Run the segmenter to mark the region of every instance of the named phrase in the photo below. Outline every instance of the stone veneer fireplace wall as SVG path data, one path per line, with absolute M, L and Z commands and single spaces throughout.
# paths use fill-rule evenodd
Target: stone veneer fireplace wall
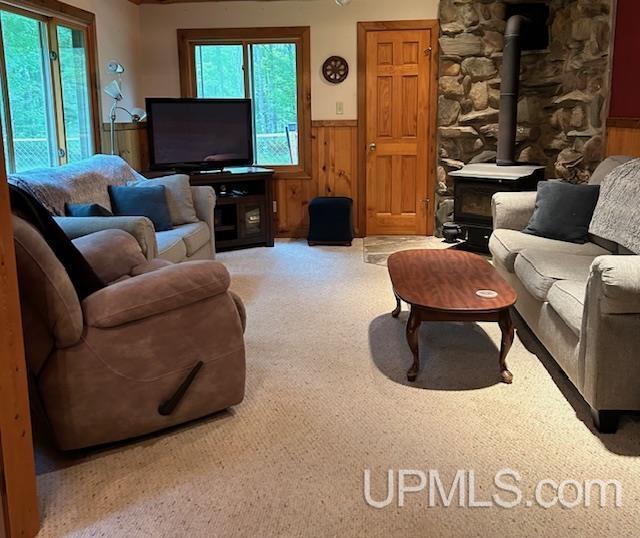
M 585 182 L 602 157 L 604 122 L 609 75 L 609 56 L 613 0 L 548 0 L 550 15 L 550 40 L 548 50 L 524 52 L 522 60 L 520 100 L 518 106 L 517 158 L 519 162 L 545 165 L 547 177 L 559 177 L 575 182 Z M 441 0 L 439 17 L 441 26 L 440 49 L 439 109 L 438 218 L 438 231 L 443 223 L 450 220 L 453 210 L 453 183 L 448 173 L 466 164 L 480 162 L 495 162 L 496 152 L 502 57 L 506 4 L 525 2 L 488 0 Z

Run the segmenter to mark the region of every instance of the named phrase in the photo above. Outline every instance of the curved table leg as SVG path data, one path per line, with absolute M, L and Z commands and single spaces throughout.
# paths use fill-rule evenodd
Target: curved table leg
M 397 305 L 395 309 L 393 310 L 391 314 L 393 318 L 398 318 L 400 313 L 401 313 L 401 301 L 398 295 L 394 293 Z
M 411 306 L 411 310 L 406 329 L 406 338 L 413 355 L 413 363 L 407 373 L 407 378 L 409 382 L 414 382 L 420 369 L 418 337 L 419 338 L 418 330 L 421 324 L 421 320 L 419 315 L 416 311 L 415 307 Z
M 500 368 L 502 381 L 507 384 L 511 384 L 513 381 L 513 374 L 508 369 L 506 362 L 506 358 L 514 339 L 514 325 L 509 310 L 507 309 L 500 312 L 499 323 L 502 333 L 502 338 L 500 354 Z

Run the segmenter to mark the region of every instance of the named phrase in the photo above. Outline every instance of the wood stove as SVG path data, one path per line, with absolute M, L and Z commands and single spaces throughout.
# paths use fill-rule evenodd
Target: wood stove
M 510 191 L 536 190 L 537 181 L 544 180 L 544 167 L 517 163 L 516 156 L 517 109 L 519 93 L 519 82 L 521 58 L 521 50 L 526 29 L 530 34 L 536 31 L 535 21 L 520 14 L 512 14 L 506 24 L 503 57 L 497 152 L 496 163 L 481 163 L 467 165 L 460 170 L 449 173 L 454 179 L 454 222 L 461 226 L 466 240 L 466 246 L 473 250 L 488 251 L 488 244 L 492 229 L 491 197 L 497 192 Z
M 463 237 L 466 241 L 466 246 L 473 250 L 488 251 L 488 243 L 492 228 L 491 197 L 498 192 L 535 190 L 538 181 L 544 180 L 544 167 L 531 165 L 501 166 L 489 163 L 469 165 L 458 171 L 449 173 L 454 179 L 454 221 L 463 228 Z

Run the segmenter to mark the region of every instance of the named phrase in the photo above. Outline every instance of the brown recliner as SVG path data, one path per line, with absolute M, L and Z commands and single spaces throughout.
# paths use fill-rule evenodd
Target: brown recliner
M 27 363 L 41 402 L 60 448 L 69 450 L 121 440 L 159 430 L 225 409 L 243 401 L 245 382 L 245 354 L 243 337 L 245 313 L 241 300 L 229 290 L 230 277 L 223 264 L 208 260 L 172 264 L 163 260 L 147 261 L 134 238 L 121 230 L 104 230 L 73 241 L 99 276 L 108 286 L 80 301 L 66 271 L 37 230 L 15 214 L 13 221 Z

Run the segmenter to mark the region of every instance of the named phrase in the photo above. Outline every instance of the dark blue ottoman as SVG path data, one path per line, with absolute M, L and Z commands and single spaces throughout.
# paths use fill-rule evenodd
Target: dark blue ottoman
M 353 202 L 351 198 L 343 197 L 317 197 L 310 202 L 308 207 L 309 215 L 309 225 L 308 242 L 309 246 L 322 245 L 334 245 L 351 246 L 353 238 L 352 213 Z

